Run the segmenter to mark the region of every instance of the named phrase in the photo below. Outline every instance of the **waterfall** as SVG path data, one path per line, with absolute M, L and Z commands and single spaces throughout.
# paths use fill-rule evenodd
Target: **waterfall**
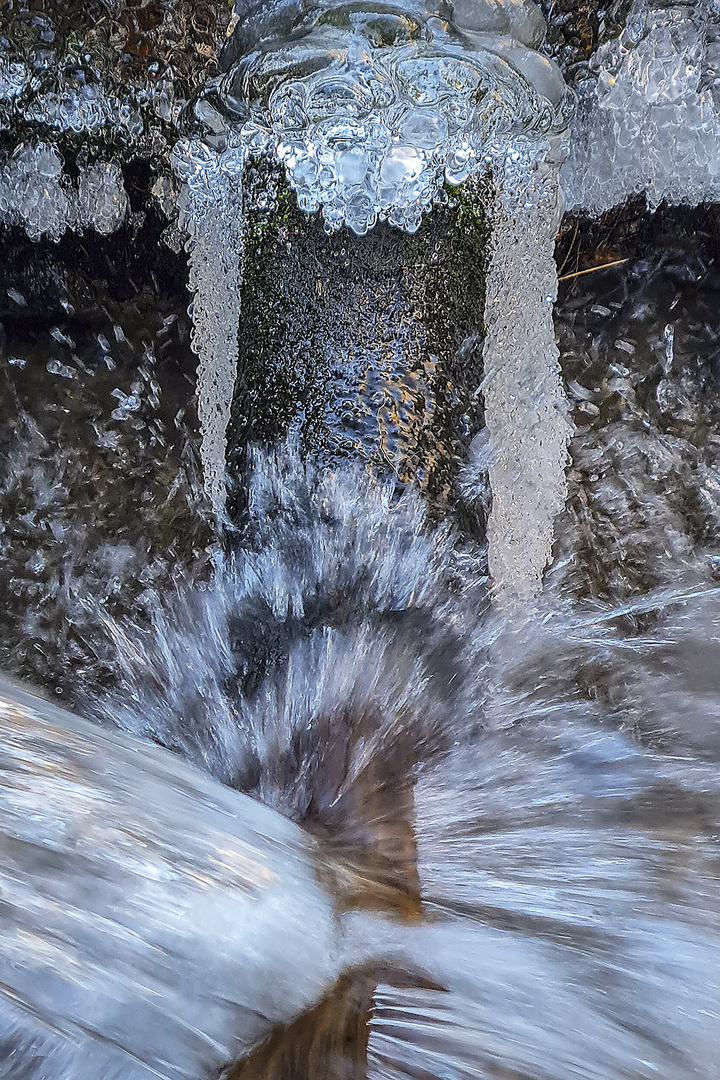
M 238 348 L 237 338 L 240 313 L 245 224 L 243 204 L 242 177 L 245 156 L 232 146 L 219 155 L 199 141 L 181 140 L 173 151 L 173 165 L 178 176 L 184 181 L 179 198 L 179 224 L 188 234 L 186 248 L 189 258 L 189 287 L 193 295 L 192 312 L 193 325 L 192 346 L 199 359 L 197 375 L 197 404 L 201 435 L 201 458 L 206 492 L 216 512 L 222 512 L 225 499 L 225 464 L 226 434 L 237 370 Z
M 0 218 L 9 227 L 0 322 L 0 585 L 0 660 L 97 721 L 92 726 L 0 681 L 0 1080 L 248 1080 L 349 1075 L 385 1080 L 521 1076 L 529 1080 L 717 1080 L 720 1057 L 720 393 L 716 207 L 646 215 L 625 259 L 570 284 L 558 303 L 554 243 L 563 203 L 598 211 L 645 190 L 650 205 L 720 196 L 720 41 L 717 0 L 635 0 L 624 32 L 574 69 L 581 109 L 564 165 L 568 96 L 558 68 L 540 52 L 543 22 L 531 0 L 404 0 L 402 8 L 328 0 L 236 0 L 239 52 L 193 101 L 125 101 L 128 155 L 108 164 L 96 157 L 121 122 L 76 53 L 52 44 L 45 11 L 83 5 L 14 3 L 29 65 L 3 60 L 13 34 L 0 40 L 0 123 L 21 110 L 25 127 L 0 147 Z M 170 43 L 185 21 L 202 26 L 204 5 L 103 3 L 138 28 L 161 14 Z M 186 240 L 195 355 L 186 348 L 184 263 L 149 245 L 173 237 L 176 190 Z M 544 1 L 563 35 L 577 14 L 613 18 L 620 5 Z M 195 369 L 207 504 L 195 482 L 192 418 L 183 418 Z M 604 253 L 606 221 L 574 231 L 570 258 Z M 317 212 L 330 236 L 275 198 L 278 162 L 302 210 Z M 226 461 L 243 473 L 235 521 L 224 518 Z M 126 43 L 165 81 L 148 39 Z M 177 187 L 166 171 L 165 138 L 173 140 Z M 151 182 L 169 227 L 143 201 Z M 83 244 L 64 232 L 90 227 L 102 237 Z M 370 993 L 348 1003 L 358 973 Z M 254 154 L 271 157 L 271 166 L 244 170 Z M 337 976 L 352 990 L 336 1009 Z
M 488 526 L 489 566 L 497 596 L 530 596 L 540 588 L 541 576 L 550 558 L 555 516 L 563 508 L 566 494 L 565 471 L 570 430 L 551 310 L 557 294 L 557 274 L 554 256 L 554 242 L 561 211 L 557 168 L 531 149 L 518 144 L 501 155 L 494 170 L 496 193 L 492 224 L 491 259 L 486 284 L 486 325 L 484 395 L 485 401 L 492 508 Z

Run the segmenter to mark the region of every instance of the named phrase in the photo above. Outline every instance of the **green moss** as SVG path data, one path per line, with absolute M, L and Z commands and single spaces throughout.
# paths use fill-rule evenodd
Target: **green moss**
M 248 442 L 270 442 L 285 436 L 291 427 L 299 432 L 305 451 L 331 467 L 342 458 L 361 458 L 379 475 L 393 476 L 399 487 L 416 482 L 434 505 L 446 510 L 459 461 L 464 458 L 470 437 L 483 423 L 481 398 L 475 393 L 482 377 L 481 346 L 484 333 L 485 256 L 488 233 L 480 186 L 426 217 L 414 237 L 383 224 L 361 238 L 345 230 L 327 236 L 320 215 L 304 215 L 278 172 L 262 181 L 278 188 L 273 210 L 250 211 L 243 290 L 239 374 L 229 433 L 229 468 L 241 474 Z

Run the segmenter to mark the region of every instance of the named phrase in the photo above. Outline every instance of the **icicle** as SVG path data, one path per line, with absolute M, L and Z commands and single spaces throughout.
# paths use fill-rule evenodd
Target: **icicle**
M 198 354 L 197 391 L 198 413 L 202 439 L 201 452 L 205 489 L 216 511 L 223 510 L 225 498 L 225 466 L 226 430 L 230 415 L 238 358 L 238 327 L 240 314 L 245 225 L 242 188 L 243 151 L 231 148 L 219 155 L 203 143 L 184 140 L 174 148 L 173 167 L 184 182 L 179 201 L 181 227 L 188 233 L 189 285 L 192 293 L 193 349 Z
M 489 474 L 493 502 L 488 528 L 489 566 L 497 595 L 531 596 L 539 590 L 542 573 L 550 557 L 555 515 L 563 508 L 566 492 L 565 471 L 570 430 L 551 313 L 558 286 L 553 244 L 561 211 L 557 168 L 529 146 L 517 144 L 496 160 L 495 173 L 496 194 L 491 259 L 486 285 L 485 402 L 490 459 Z

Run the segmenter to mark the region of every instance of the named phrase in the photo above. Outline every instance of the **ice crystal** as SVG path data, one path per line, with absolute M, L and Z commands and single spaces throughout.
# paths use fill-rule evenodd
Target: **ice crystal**
M 573 132 L 572 153 L 563 171 L 563 185 L 569 205 L 598 213 L 619 204 L 631 194 L 645 192 L 649 205 L 654 208 L 662 201 L 696 203 L 720 198 L 720 26 L 717 0 L 700 0 L 695 4 L 680 3 L 660 4 L 655 0 L 636 0 L 621 36 L 599 48 L 580 87 L 580 105 Z

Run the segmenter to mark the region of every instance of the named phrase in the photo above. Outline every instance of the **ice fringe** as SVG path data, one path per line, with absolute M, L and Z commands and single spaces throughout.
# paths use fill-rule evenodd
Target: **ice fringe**
M 717 0 L 698 0 L 695 4 L 682 3 L 660 4 L 655 0 L 636 0 L 620 37 L 601 46 L 591 61 L 587 76 L 579 85 L 579 107 L 572 132 L 571 153 L 561 175 L 567 206 L 598 214 L 622 203 L 629 195 L 645 192 L 649 206 L 654 209 L 661 201 L 696 204 L 720 199 L 720 7 Z
M 228 111 L 244 121 L 243 137 L 249 148 L 263 148 L 282 164 L 302 210 L 321 211 L 328 232 L 346 225 L 361 236 L 383 219 L 408 232 L 416 231 L 447 183 L 456 185 L 488 167 L 492 144 L 509 142 L 515 134 L 543 134 L 566 127 L 572 102 L 557 65 L 536 50 L 543 20 L 532 2 L 500 4 L 483 0 L 472 5 L 456 4 L 454 20 L 392 8 L 357 12 L 351 6 L 316 12 L 299 24 L 290 40 L 279 38 L 239 59 L 224 77 L 220 95 Z
M 116 230 L 126 218 L 129 204 L 120 167 L 114 163 L 99 162 L 80 168 L 77 189 L 64 173 L 62 158 L 56 149 L 48 143 L 21 143 L 0 172 L 0 220 L 23 226 L 31 240 L 38 240 L 46 236 L 58 242 L 68 227 L 80 230 L 91 227 L 104 236 Z

